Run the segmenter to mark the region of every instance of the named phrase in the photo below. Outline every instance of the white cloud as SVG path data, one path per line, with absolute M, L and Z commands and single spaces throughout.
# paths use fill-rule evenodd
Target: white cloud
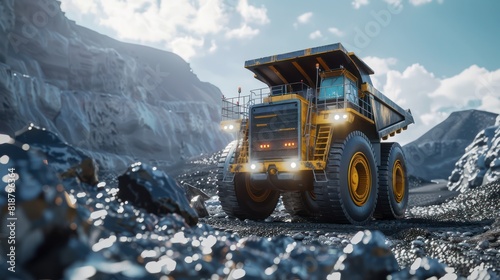
M 458 107 L 468 108 L 474 105 L 470 104 L 479 104 L 478 109 L 493 111 L 500 113 L 500 83 L 500 69 L 492 72 L 489 71 L 476 65 L 472 65 L 457 75 L 447 79 L 442 80 L 440 87 L 432 93 L 431 97 L 443 100 L 443 104 L 438 104 L 444 106 L 450 102 Z
M 317 30 L 309 34 L 309 38 L 314 40 L 315 39 L 321 38 L 322 36 L 322 34 L 320 30 Z
M 187 36 L 185 37 L 178 37 L 173 40 L 169 45 L 173 52 L 177 54 L 187 61 L 197 53 L 197 49 L 202 47 L 204 43 L 204 39 L 197 39 L 193 37 Z
M 205 34 L 216 33 L 222 30 L 223 26 L 227 23 L 228 18 L 224 13 L 224 8 L 222 0 L 200 0 L 199 3 L 200 3 L 196 11 L 193 16 L 193 20 L 190 24 L 189 29 L 199 34 Z
M 434 0 L 409 0 L 409 1 L 412 5 L 417 6 L 430 3 Z
M 301 24 L 305 24 L 309 22 L 313 15 L 313 13 L 311 12 L 307 12 L 302 14 L 297 17 L 297 22 Z
M 368 5 L 369 4 L 369 0 L 353 0 L 352 3 L 352 4 L 355 9 L 359 9 L 362 6 Z
M 214 53 L 218 48 L 217 44 L 216 44 L 215 40 L 211 40 L 211 44 L 209 50 L 207 50 L 211 53 Z
M 390 70 L 391 66 L 393 66 L 397 63 L 397 59 L 392 57 L 388 58 L 382 58 L 370 56 L 363 58 L 363 61 L 374 70 L 376 76 L 385 75 Z
M 392 58 L 383 58 L 368 56 L 370 57 L 364 57 L 363 60 L 368 66 L 374 70 L 375 74 L 371 76 L 373 84 L 376 88 L 381 88 L 386 82 L 386 73 L 390 70 L 392 66 L 396 65 L 398 59 Z
M 500 69 L 492 71 L 473 65 L 454 76 L 446 78 L 439 78 L 419 64 L 414 64 L 408 67 L 403 71 L 392 70 L 390 66 L 395 65 L 396 60 L 392 58 L 387 59 L 372 57 L 364 59 L 375 71 L 380 70 L 379 77 L 387 80 L 382 88 L 375 86 L 392 100 L 405 109 L 410 108 L 416 122 L 404 132 L 389 140 L 404 144 L 416 139 L 431 128 L 448 117 L 451 112 L 470 109 L 476 109 L 500 113 Z
M 113 37 L 142 44 L 156 44 L 187 58 L 217 51 L 217 40 L 238 39 L 252 38 L 260 33 L 256 26 L 270 23 L 265 6 L 257 7 L 249 4 L 247 0 L 240 0 L 236 6 L 232 8 L 228 2 L 223 0 L 184 0 L 168 1 L 146 0 L 108 0 L 104 1 L 92 0 L 62 0 L 62 10 L 76 14 L 79 20 L 82 14 L 88 14 L 96 19 L 95 23 L 110 29 L 114 32 Z M 212 43 L 205 44 L 205 40 Z
M 259 8 L 251 5 L 249 5 L 247 0 L 240 0 L 237 6 L 237 10 L 241 15 L 247 24 L 248 23 L 252 23 L 261 24 L 261 25 L 269 23 L 270 21 L 267 15 L 267 9 L 263 6 Z
M 197 34 L 200 38 L 203 36 L 220 32 L 228 19 L 224 12 L 222 0 L 201 0 L 194 4 L 189 1 L 162 1 L 159 6 L 155 0 L 138 0 L 132 1 L 108 0 L 100 2 L 102 14 L 100 24 L 110 28 L 116 32 L 119 39 L 125 39 L 137 41 L 143 43 L 157 43 L 164 42 L 171 50 L 178 49 L 174 44 L 168 42 L 184 42 L 183 45 L 189 42 L 193 43 L 192 47 L 198 46 L 201 39 L 191 40 L 186 40 L 187 36 L 191 37 Z
M 294 28 L 297 28 L 299 25 L 306 24 L 310 21 L 313 15 L 313 13 L 311 12 L 307 12 L 298 16 L 296 20 L 293 24 Z
M 244 24 L 240 27 L 235 29 L 230 30 L 225 34 L 227 38 L 232 39 L 230 38 L 249 39 L 259 34 L 260 31 L 251 27 L 246 24 Z
M 335 27 L 330 27 L 329 29 L 328 27 L 328 31 L 333 34 L 339 37 L 342 37 L 344 34 L 341 30 Z

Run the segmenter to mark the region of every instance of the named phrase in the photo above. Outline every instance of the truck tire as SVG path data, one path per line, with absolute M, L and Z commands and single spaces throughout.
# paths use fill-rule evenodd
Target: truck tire
M 358 131 L 353 131 L 343 141 L 334 139 L 331 146 L 326 169 L 327 178 L 327 182 L 315 182 L 315 196 L 319 211 L 318 216 L 322 220 L 333 222 L 359 224 L 363 224 L 372 219 L 377 200 L 377 188 L 378 184 L 377 169 L 373 148 L 368 138 L 362 133 Z
M 408 181 L 405 160 L 402 148 L 398 143 L 381 143 L 381 164 L 379 168 L 379 191 L 377 205 L 374 216 L 379 219 L 396 219 L 403 218 L 408 204 Z
M 319 210 L 316 200 L 316 195 L 314 191 L 305 191 L 301 192 L 282 192 L 282 200 L 286 211 L 292 215 L 295 215 L 305 217 L 312 217 L 316 216 Z
M 255 186 L 250 180 L 250 174 L 246 173 L 236 173 L 233 180 L 226 180 L 234 175 L 229 172 L 229 165 L 234 162 L 235 153 L 237 141 L 233 141 L 226 147 L 221 156 L 218 163 L 217 186 L 219 200 L 223 209 L 229 216 L 241 219 L 251 219 L 258 220 L 267 218 L 272 213 L 276 206 L 279 198 L 279 192 L 264 187 L 266 186 Z

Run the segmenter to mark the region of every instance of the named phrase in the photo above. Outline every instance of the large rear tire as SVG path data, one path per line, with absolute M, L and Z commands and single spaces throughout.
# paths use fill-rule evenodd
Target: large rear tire
M 379 168 L 379 192 L 377 206 L 375 212 L 375 217 L 379 219 L 396 219 L 403 218 L 408 204 L 408 181 L 405 160 L 402 148 L 398 143 L 381 143 L 381 164 Z
M 327 182 L 315 182 L 314 190 L 317 204 L 319 210 L 318 214 L 320 219 L 330 222 L 348 223 L 357 224 L 363 224 L 372 219 L 373 214 L 376 206 L 378 181 L 377 174 L 377 167 L 372 145 L 367 137 L 362 133 L 358 131 L 354 131 L 347 136 L 344 141 L 332 141 L 326 169 L 327 178 Z
M 276 206 L 279 198 L 279 192 L 268 188 L 254 184 L 250 179 L 250 174 L 246 173 L 238 173 L 234 175 L 234 180 L 227 180 L 233 176 L 229 171 L 229 165 L 234 162 L 234 157 L 237 141 L 232 141 L 223 152 L 219 160 L 217 179 L 217 186 L 219 199 L 223 209 L 229 216 L 241 219 L 251 219 L 258 220 L 267 218 L 272 213 Z

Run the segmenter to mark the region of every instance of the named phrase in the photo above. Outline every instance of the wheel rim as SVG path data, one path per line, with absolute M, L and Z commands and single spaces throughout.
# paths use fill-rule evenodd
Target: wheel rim
M 369 167 L 368 161 L 364 154 L 358 151 L 351 159 L 349 166 L 348 173 L 348 186 L 351 198 L 354 203 L 358 206 L 363 206 L 367 202 L 371 189 L 371 171 Z
M 262 202 L 266 200 L 268 198 L 272 191 L 269 189 L 259 189 L 254 187 L 250 179 L 250 176 L 246 175 L 248 176 L 245 176 L 245 187 L 248 194 L 251 199 L 255 202 Z
M 405 181 L 403 168 L 401 162 L 398 160 L 396 160 L 393 167 L 392 178 L 392 184 L 394 196 L 396 201 L 399 203 L 403 200 L 405 191 Z

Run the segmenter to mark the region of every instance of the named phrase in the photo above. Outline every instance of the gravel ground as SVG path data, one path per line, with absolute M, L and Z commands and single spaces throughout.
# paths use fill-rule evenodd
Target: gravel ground
M 349 240 L 358 232 L 366 229 L 381 231 L 386 237 L 386 241 L 395 255 L 400 266 L 405 267 L 412 265 L 416 258 L 429 257 L 436 259 L 452 268 L 457 275 L 467 276 L 481 268 L 490 268 L 498 274 L 500 270 L 500 212 L 500 180 L 464 193 L 460 193 L 448 191 L 445 182 L 438 182 L 410 189 L 409 207 L 405 219 L 394 221 L 381 221 L 375 220 L 364 226 L 318 223 L 291 216 L 285 211 L 281 201 L 272 215 L 264 221 L 239 220 L 228 217 L 221 209 L 215 189 L 216 161 L 218 154 L 193 159 L 185 165 L 179 165 L 170 172 L 182 183 L 189 183 L 207 192 L 212 198 L 206 202 L 210 216 L 199 220 L 219 230 L 237 234 L 241 237 L 257 236 L 262 237 L 289 236 L 305 244 L 320 244 L 337 246 L 342 249 L 349 244 Z

